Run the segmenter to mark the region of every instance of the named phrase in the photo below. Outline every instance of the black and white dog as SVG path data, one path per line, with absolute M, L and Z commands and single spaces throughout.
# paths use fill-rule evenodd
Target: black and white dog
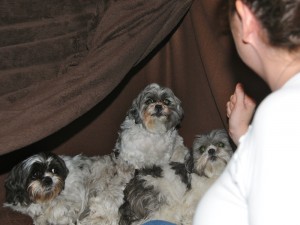
M 39 225 L 53 224 L 57 225 L 102 224 L 118 224 L 118 208 L 123 202 L 123 191 L 126 184 L 132 178 L 134 171 L 133 167 L 121 160 L 114 158 L 114 155 L 110 155 L 90 157 L 79 155 L 73 157 L 67 156 L 58 156 L 52 153 L 40 153 L 30 157 L 14 167 L 7 178 L 5 183 L 6 193 L 6 200 L 4 206 L 30 216 L 33 220 L 34 224 Z M 99 218 L 94 215 L 100 216 Z
M 28 158 L 14 167 L 7 178 L 5 183 L 6 193 L 6 201 L 4 206 L 9 207 L 16 211 L 26 214 L 33 218 L 35 224 L 75 224 L 84 211 L 87 204 L 88 188 L 87 183 L 91 173 L 90 168 L 92 163 L 92 159 L 88 159 L 82 156 L 70 157 L 64 156 L 60 157 L 52 153 L 39 153 Z
M 192 224 L 193 215 L 200 199 L 206 191 L 220 175 L 231 157 L 233 153 L 226 130 L 221 129 L 210 131 L 210 134 L 196 136 L 191 153 L 187 155 L 185 163 L 176 162 L 172 162 L 163 166 L 159 166 L 155 165 L 136 170 L 134 178 L 128 183 L 124 191 L 124 203 L 120 208 L 120 225 L 141 224 L 149 220 L 158 219 L 166 220 L 174 223 L 187 225 Z

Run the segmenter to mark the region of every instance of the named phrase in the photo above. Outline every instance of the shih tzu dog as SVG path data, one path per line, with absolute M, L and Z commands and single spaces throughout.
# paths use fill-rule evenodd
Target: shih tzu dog
M 132 165 L 136 168 L 140 168 L 146 166 L 156 164 L 156 165 L 163 164 L 170 161 L 183 161 L 185 156 L 188 151 L 183 143 L 183 139 L 178 133 L 177 129 L 183 117 L 183 111 L 180 100 L 175 96 L 171 89 L 164 87 L 162 87 L 155 83 L 154 83 L 147 86 L 134 100 L 130 109 L 127 114 L 125 120 L 121 125 L 121 129 L 119 133 L 119 137 L 115 146 L 114 152 L 118 158 L 122 159 Z
M 43 225 L 48 224 L 75 224 L 85 209 L 88 192 L 86 183 L 90 173 L 90 169 L 91 160 L 82 156 L 70 157 L 64 156 L 60 157 L 52 153 L 44 152 L 32 156 L 15 166 L 10 173 L 5 182 L 6 194 L 6 201 L 4 204 L 5 207 L 9 207 L 16 211 L 29 215 L 33 219 L 35 224 Z
M 161 166 L 154 165 L 140 169 L 135 171 L 135 175 L 126 186 L 124 190 L 124 202 L 119 210 L 120 216 L 120 225 L 141 224 L 149 220 L 158 219 L 166 220 L 178 224 L 190 225 L 197 205 L 199 201 L 208 188 L 212 185 L 222 172 L 230 159 L 233 153 L 227 133 L 224 129 L 216 129 L 207 134 L 196 136 L 193 145 L 192 151 L 187 155 L 184 163 L 178 162 L 174 162 Z
M 73 157 L 67 156 L 58 156 L 52 153 L 39 153 L 28 158 L 14 167 L 7 178 L 5 183 L 6 193 L 6 200 L 4 206 L 30 216 L 32 218 L 35 225 L 77 225 L 84 224 L 88 225 L 95 224 L 117 224 L 118 220 L 118 208 L 123 202 L 123 190 L 126 183 L 131 179 L 134 169 L 126 163 L 121 162 L 112 155 L 89 157 L 78 155 Z M 96 213 L 100 218 L 95 217 Z

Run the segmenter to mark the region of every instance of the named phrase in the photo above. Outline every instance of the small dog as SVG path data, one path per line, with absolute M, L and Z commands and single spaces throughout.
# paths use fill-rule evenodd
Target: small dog
M 33 218 L 35 224 L 43 225 L 48 224 L 75 224 L 84 210 L 86 205 L 86 196 L 88 195 L 87 184 L 87 180 L 90 175 L 90 169 L 91 160 L 82 156 L 70 157 L 64 156 L 60 157 L 52 153 L 47 152 L 34 155 L 23 161 L 14 167 L 5 181 L 6 197 L 5 207 L 9 207 L 16 211 L 26 214 Z
M 121 162 L 112 155 L 90 157 L 79 155 L 73 157 L 67 156 L 58 156 L 52 153 L 47 153 L 43 152 L 32 156 L 15 166 L 10 173 L 5 182 L 6 194 L 6 200 L 4 206 L 30 216 L 32 218 L 35 225 L 44 225 L 48 224 L 63 225 L 98 224 L 93 222 L 103 221 L 99 224 L 117 224 L 118 219 L 118 208 L 123 202 L 123 190 L 125 185 L 132 177 L 134 169 L 126 163 Z M 96 212 L 102 219 L 93 217 Z M 95 210 L 95 201 L 99 204 Z
M 188 154 L 184 163 L 176 162 L 172 162 L 163 166 L 156 166 L 148 167 L 136 170 L 134 178 L 128 183 L 124 191 L 124 204 L 119 208 L 120 216 L 120 225 L 141 224 L 149 220 L 158 219 L 166 220 L 174 223 L 187 225 L 191 224 L 196 207 L 201 198 L 206 191 L 220 175 L 230 159 L 233 153 L 227 133 L 224 129 L 218 129 L 210 132 L 209 134 L 196 136 L 191 153 Z
M 154 83 L 147 86 L 134 100 L 130 109 L 128 112 L 124 122 L 122 123 L 119 135 L 114 151 L 117 157 L 122 159 L 137 168 L 141 168 L 147 166 L 163 164 L 170 161 L 179 161 L 183 162 L 185 156 L 188 150 L 183 143 L 183 139 L 178 133 L 177 128 L 181 121 L 183 116 L 183 111 L 180 100 L 175 96 L 171 89 L 164 87 L 162 87 L 155 83 Z

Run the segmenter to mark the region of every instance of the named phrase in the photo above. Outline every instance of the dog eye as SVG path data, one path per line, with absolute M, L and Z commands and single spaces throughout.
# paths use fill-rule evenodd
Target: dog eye
M 170 105 L 171 101 L 167 99 L 164 99 L 163 101 L 165 105 L 168 105 L 166 106 Z
M 223 142 L 219 142 L 217 145 L 217 147 L 219 147 L 223 148 L 225 145 Z
M 38 179 L 41 175 L 42 174 L 38 171 L 34 172 L 32 175 L 32 179 Z
M 154 103 L 154 100 L 150 98 L 148 99 L 147 99 L 145 103 L 146 105 L 150 105 L 150 104 Z
M 52 168 L 51 171 L 51 173 L 56 174 L 58 174 L 58 170 L 56 168 Z
M 201 154 L 204 153 L 204 152 L 206 148 L 203 144 L 199 149 L 199 150 Z

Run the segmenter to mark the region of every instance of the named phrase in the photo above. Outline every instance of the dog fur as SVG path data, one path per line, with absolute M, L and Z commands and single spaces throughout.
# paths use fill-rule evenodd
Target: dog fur
M 191 153 L 187 155 L 185 163 L 176 162 L 172 162 L 163 166 L 157 166 L 147 167 L 136 171 L 135 176 L 127 185 L 124 191 L 124 202 L 119 211 L 121 216 L 119 225 L 141 224 L 147 221 L 155 219 L 167 220 L 176 224 L 190 225 L 197 205 L 199 201 L 208 188 L 212 185 L 222 172 L 231 157 L 233 152 L 226 131 L 222 129 L 210 131 L 210 134 L 196 136 Z

